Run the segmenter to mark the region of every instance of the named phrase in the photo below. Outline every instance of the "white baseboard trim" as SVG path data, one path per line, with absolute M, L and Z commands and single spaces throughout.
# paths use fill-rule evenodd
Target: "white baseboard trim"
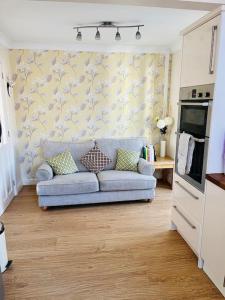
M 28 179 L 29 178 L 23 178 L 22 180 L 22 184 L 25 185 L 36 185 L 37 181 L 36 183 L 36 179 L 32 178 Z
M 22 181 L 20 181 L 16 183 L 16 188 L 15 186 L 14 193 L 16 197 L 22 189 L 23 185 Z
M 0 216 L 4 213 L 7 208 L 15 196 L 15 194 L 13 190 L 8 196 L 6 200 L 5 202 L 4 200 L 4 207 L 0 207 Z

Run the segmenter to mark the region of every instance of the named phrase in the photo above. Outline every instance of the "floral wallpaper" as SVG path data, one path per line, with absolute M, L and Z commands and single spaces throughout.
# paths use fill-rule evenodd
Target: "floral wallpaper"
M 165 58 L 163 54 L 102 53 L 86 52 L 15 50 L 10 50 L 10 56 L 13 72 L 15 105 L 22 175 L 25 181 L 34 178 L 36 168 L 42 160 L 41 142 L 46 139 L 58 141 L 72 141 L 92 139 L 99 137 L 117 137 L 146 136 L 151 143 L 159 142 L 159 133 L 155 125 L 155 117 L 162 115 L 164 86 Z

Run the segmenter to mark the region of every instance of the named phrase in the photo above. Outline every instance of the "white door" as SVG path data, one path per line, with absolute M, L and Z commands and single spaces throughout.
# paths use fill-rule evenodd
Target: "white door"
M 2 136 L 0 144 L 0 216 L 9 204 L 13 197 L 15 193 L 15 160 L 13 142 L 10 133 L 9 115 L 10 110 L 9 105 L 7 101 L 9 100 L 7 96 L 6 89 L 6 83 L 4 79 L 1 64 L 0 65 L 0 119 L 2 127 Z
M 203 230 L 202 247 L 202 257 L 204 261 L 203 269 L 208 275 L 219 289 L 225 296 L 225 286 L 224 288 L 225 280 L 225 190 L 218 187 L 211 182 L 207 181 L 206 186 L 206 200 L 204 222 Z
M 198 85 L 210 84 L 215 82 L 215 78 L 216 56 L 218 36 L 219 32 L 220 16 L 218 16 L 183 36 L 183 42 L 182 64 L 181 77 L 181 87 L 195 86 Z

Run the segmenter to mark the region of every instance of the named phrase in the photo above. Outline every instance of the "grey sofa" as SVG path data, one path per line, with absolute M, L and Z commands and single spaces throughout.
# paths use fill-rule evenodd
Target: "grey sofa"
M 46 141 L 42 146 L 44 160 L 66 150 L 70 150 L 80 172 L 67 175 L 58 175 L 54 176 L 53 172 L 50 166 L 45 162 L 39 167 L 36 174 L 37 184 L 36 188 L 38 196 L 39 206 L 45 208 L 52 206 L 83 204 L 97 203 L 132 200 L 154 200 L 156 180 L 153 176 L 154 168 L 151 164 L 142 158 L 140 158 L 138 165 L 138 172 L 122 171 L 115 170 L 117 151 L 118 147 L 129 150 L 139 151 L 141 156 L 142 148 L 145 144 L 144 138 L 129 138 L 125 139 L 98 139 L 95 141 L 90 141 L 79 143 L 66 143 Z M 96 174 L 89 172 L 80 161 L 81 156 L 85 155 L 88 151 L 94 147 L 95 142 L 104 154 L 105 153 L 112 161 L 104 170 Z

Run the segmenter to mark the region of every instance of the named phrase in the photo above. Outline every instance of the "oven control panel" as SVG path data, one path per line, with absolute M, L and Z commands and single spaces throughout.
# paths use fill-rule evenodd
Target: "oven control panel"
M 208 84 L 206 85 L 190 87 L 185 87 L 180 89 L 180 100 L 213 100 L 214 90 L 214 84 Z

